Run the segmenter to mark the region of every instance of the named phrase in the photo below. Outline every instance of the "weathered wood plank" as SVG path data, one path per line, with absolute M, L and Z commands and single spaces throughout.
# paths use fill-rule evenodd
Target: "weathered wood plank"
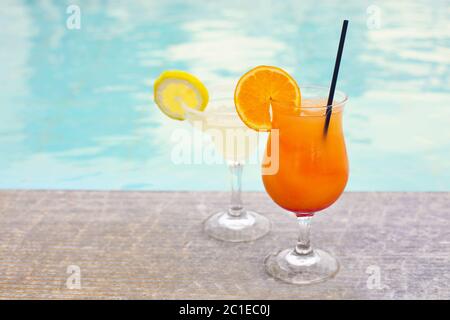
M 0 299 L 21 298 L 104 298 L 125 299 L 136 298 L 179 299 L 223 298 L 268 299 L 338 298 L 355 299 L 450 298 L 450 193 L 347 193 L 333 206 L 313 220 L 313 244 L 333 252 L 339 259 L 342 267 L 336 278 L 322 284 L 304 287 L 299 287 L 278 282 L 265 274 L 262 263 L 265 255 L 273 250 L 294 245 L 296 235 L 295 219 L 281 210 L 263 193 L 245 193 L 246 204 L 273 220 L 273 230 L 268 236 L 252 243 L 225 243 L 208 238 L 202 231 L 202 221 L 210 214 L 226 205 L 228 197 L 226 193 L 82 191 L 0 191 Z M 68 265 L 80 266 L 81 272 L 81 289 L 70 289 L 66 286 Z M 368 288 L 369 273 L 380 269 L 380 288 Z

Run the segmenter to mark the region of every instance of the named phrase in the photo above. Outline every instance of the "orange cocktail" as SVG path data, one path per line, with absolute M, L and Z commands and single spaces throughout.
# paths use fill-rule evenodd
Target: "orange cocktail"
M 317 97 L 311 99 L 303 98 L 301 107 L 295 109 L 287 107 L 282 104 L 273 103 L 272 129 L 279 130 L 279 165 L 278 170 L 275 174 L 263 175 L 264 186 L 271 198 L 281 207 L 299 215 L 311 214 L 326 208 L 336 201 L 343 191 L 348 179 L 348 163 L 342 127 L 343 104 L 335 105 L 332 111 L 330 124 L 326 138 L 323 133 L 326 110 L 326 101 Z M 310 91 L 318 95 L 320 88 L 302 88 L 303 96 Z M 271 146 L 271 135 L 267 144 L 266 157 L 272 157 Z
M 299 87 L 294 78 L 282 69 L 269 66 L 259 66 L 243 75 L 236 86 L 235 95 L 236 108 L 243 122 L 252 129 L 270 131 L 262 168 L 262 177 L 265 188 L 270 197 L 281 207 L 296 214 L 300 229 L 296 247 L 277 251 L 267 256 L 265 260 L 266 271 L 275 278 L 294 284 L 309 284 L 323 281 L 334 276 L 339 271 L 339 263 L 333 256 L 324 250 L 313 248 L 310 243 L 310 221 L 315 212 L 325 209 L 335 202 L 343 192 L 347 182 L 349 173 L 347 156 L 342 126 L 343 107 L 347 100 L 346 95 L 331 88 L 312 86 Z M 326 119 L 330 119 L 329 126 L 326 126 Z

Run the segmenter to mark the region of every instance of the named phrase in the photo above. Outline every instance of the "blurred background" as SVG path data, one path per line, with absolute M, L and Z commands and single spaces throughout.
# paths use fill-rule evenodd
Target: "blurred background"
M 256 65 L 265 64 L 282 67 L 292 74 L 300 84 L 330 84 L 342 20 L 349 19 L 350 23 L 337 87 L 351 97 L 345 111 L 344 121 L 351 172 L 347 191 L 450 191 L 450 6 L 448 1 L 284 1 L 267 0 L 177 1 L 144 0 L 140 1 L 24 1 L 2 0 L 0 4 L 0 188 L 166 190 L 228 190 L 227 170 L 224 165 L 179 165 L 170 160 L 175 142 L 171 137 L 172 130 L 189 125 L 165 117 L 152 102 L 153 82 L 164 69 L 181 69 L 194 73 L 207 84 L 223 80 L 236 80 L 245 72 Z M 250 164 L 244 173 L 244 190 L 263 190 L 259 166 Z

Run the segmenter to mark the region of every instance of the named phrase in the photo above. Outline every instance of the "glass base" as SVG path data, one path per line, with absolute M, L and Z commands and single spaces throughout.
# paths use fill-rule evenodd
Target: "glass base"
M 260 238 L 266 235 L 270 231 L 271 223 L 267 218 L 253 211 L 244 210 L 240 215 L 234 216 L 225 211 L 218 212 L 207 219 L 204 224 L 204 229 L 207 234 L 212 237 L 219 240 L 233 242 L 239 242 L 252 241 Z
M 325 251 L 319 249 L 315 249 L 308 254 L 302 255 L 297 254 L 294 249 L 287 249 L 268 255 L 265 259 L 265 268 L 268 273 L 275 278 L 288 283 L 302 285 L 312 284 L 322 282 L 335 276 L 339 270 L 339 263 L 335 258 Z

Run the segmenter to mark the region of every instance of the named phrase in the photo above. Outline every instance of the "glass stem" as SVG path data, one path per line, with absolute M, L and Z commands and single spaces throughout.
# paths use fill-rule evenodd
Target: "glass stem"
M 294 251 L 298 255 L 307 255 L 311 253 L 312 252 L 312 248 L 310 242 L 310 230 L 311 220 L 312 216 L 298 216 L 297 218 L 299 225 L 299 235 L 298 239 L 297 244 Z
M 241 197 L 241 180 L 243 168 L 243 164 L 236 161 L 227 163 L 229 168 L 231 176 L 231 199 L 228 212 L 231 216 L 238 217 L 243 213 L 243 205 Z

